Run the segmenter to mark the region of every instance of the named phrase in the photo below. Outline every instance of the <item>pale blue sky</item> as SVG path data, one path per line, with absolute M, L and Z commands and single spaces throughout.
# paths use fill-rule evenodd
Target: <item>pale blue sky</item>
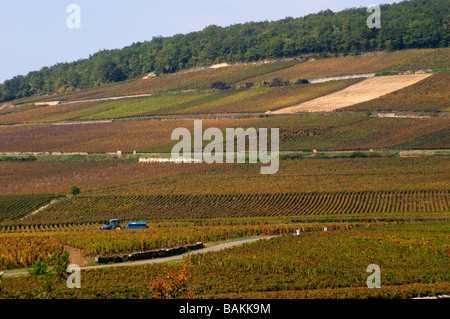
M 18 74 L 25 75 L 31 71 L 39 70 L 44 66 L 50 66 L 60 62 L 69 62 L 84 58 L 102 49 L 122 48 L 135 42 L 151 40 L 153 36 L 170 36 L 176 34 L 202 30 L 206 26 L 213 24 L 224 26 L 252 21 L 277 20 L 290 16 L 295 18 L 328 9 L 335 11 L 356 7 L 366 7 L 371 4 L 383 4 L 401 1 L 381 0 L 316 0 L 312 1 L 294 0 L 166 0 L 162 1 L 146 0 L 0 0 L 0 84 Z M 65 23 L 69 15 L 65 10 L 69 4 L 78 4 L 81 9 L 81 29 L 69 29 Z

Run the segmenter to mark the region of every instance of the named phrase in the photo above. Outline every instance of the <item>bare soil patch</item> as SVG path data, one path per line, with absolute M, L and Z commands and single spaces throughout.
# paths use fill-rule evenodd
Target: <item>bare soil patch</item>
M 65 251 L 69 253 L 69 256 L 70 264 L 75 264 L 79 266 L 83 266 L 87 264 L 88 264 L 88 260 L 84 258 L 82 254 L 80 249 L 66 245 L 65 244 L 64 249 Z
M 285 108 L 270 113 L 279 114 L 285 114 L 301 112 L 329 112 L 352 105 L 368 101 L 404 88 L 420 81 L 432 75 L 430 74 L 415 74 L 411 75 L 383 76 L 370 78 L 337 92 L 327 95 L 318 98 L 301 104 Z

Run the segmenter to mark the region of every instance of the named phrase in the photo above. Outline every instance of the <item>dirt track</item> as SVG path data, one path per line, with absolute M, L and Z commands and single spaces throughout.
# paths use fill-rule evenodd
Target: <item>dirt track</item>
M 174 260 L 181 259 L 185 256 L 195 254 L 217 251 L 228 248 L 247 243 L 256 242 L 254 241 L 269 239 L 273 238 L 278 236 L 268 236 L 266 237 L 260 237 L 228 242 L 197 250 L 189 252 L 184 254 L 167 257 L 151 259 L 137 261 L 117 263 L 113 264 L 109 264 L 90 266 L 84 266 L 80 265 L 82 270 L 101 268 L 113 267 L 122 266 L 132 266 L 137 265 L 157 263 L 170 261 Z M 27 275 L 29 273 L 25 271 L 21 271 L 17 272 L 6 272 L 3 276 Z
M 368 101 L 393 92 L 416 83 L 432 75 L 430 74 L 414 74 L 412 75 L 382 76 L 370 78 L 337 92 L 327 95 L 318 98 L 298 105 L 285 108 L 275 111 L 266 113 L 277 114 L 287 114 L 301 112 L 330 112 L 342 108 L 363 102 Z
M 137 261 L 117 263 L 115 264 L 110 264 L 90 266 L 82 267 L 82 269 L 90 269 L 110 267 L 123 266 L 132 266 L 136 265 L 156 263 L 165 262 L 173 260 L 181 259 L 185 256 L 189 255 L 209 252 L 218 251 L 223 249 L 232 247 L 243 244 L 248 243 L 254 242 L 259 240 L 270 239 L 277 236 L 270 236 L 266 237 L 261 237 L 228 242 L 205 248 L 189 252 L 184 254 L 167 257 L 151 259 Z

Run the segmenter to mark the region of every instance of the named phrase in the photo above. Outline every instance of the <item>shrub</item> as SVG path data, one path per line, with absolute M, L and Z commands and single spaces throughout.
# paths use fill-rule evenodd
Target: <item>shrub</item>
M 74 186 L 71 187 L 70 194 L 74 195 L 75 196 L 79 194 L 81 190 L 80 189 L 80 188 L 74 185 Z
M 298 85 L 301 84 L 308 84 L 309 82 L 309 80 L 305 79 L 297 79 L 294 84 Z
M 165 278 L 160 277 L 155 280 L 151 284 L 151 289 L 154 293 L 152 297 L 154 299 L 175 299 L 179 298 L 186 299 L 193 299 L 193 289 L 188 287 L 187 283 L 186 268 L 184 267 L 178 273 L 174 272 L 169 273 Z
M 284 84 L 284 83 L 281 79 L 277 78 L 274 78 L 270 84 L 268 85 L 271 87 L 276 87 L 283 86 Z
M 352 158 L 364 158 L 368 156 L 362 152 L 354 151 L 356 152 L 354 152 L 349 156 Z
M 39 275 L 44 274 L 47 272 L 47 268 L 48 268 L 47 264 L 43 261 L 36 260 L 34 263 L 32 269 L 28 271 L 30 275 Z
M 301 154 L 297 154 L 293 153 L 295 154 L 286 154 L 282 155 L 282 160 L 290 160 L 303 159 L 303 155 Z
M 397 75 L 400 73 L 396 71 L 379 71 L 378 73 L 377 71 L 375 75 L 378 76 L 384 76 Z
M 16 157 L 12 156 L 14 157 L 5 157 L 2 159 L 0 159 L 1 160 L 11 162 L 22 162 L 35 161 L 38 159 L 34 156 L 20 157 Z
M 211 84 L 211 89 L 224 90 L 231 88 L 224 82 L 220 81 L 217 81 Z

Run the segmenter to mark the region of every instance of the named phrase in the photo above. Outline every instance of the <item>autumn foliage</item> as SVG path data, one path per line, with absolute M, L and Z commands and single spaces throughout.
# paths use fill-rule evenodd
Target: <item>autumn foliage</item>
M 186 271 L 186 267 L 183 267 L 178 273 L 174 271 L 169 273 L 166 277 L 160 277 L 152 281 L 151 285 L 151 289 L 153 292 L 152 298 L 157 299 L 178 299 L 176 298 L 192 299 L 194 298 L 193 289 L 188 287 Z

